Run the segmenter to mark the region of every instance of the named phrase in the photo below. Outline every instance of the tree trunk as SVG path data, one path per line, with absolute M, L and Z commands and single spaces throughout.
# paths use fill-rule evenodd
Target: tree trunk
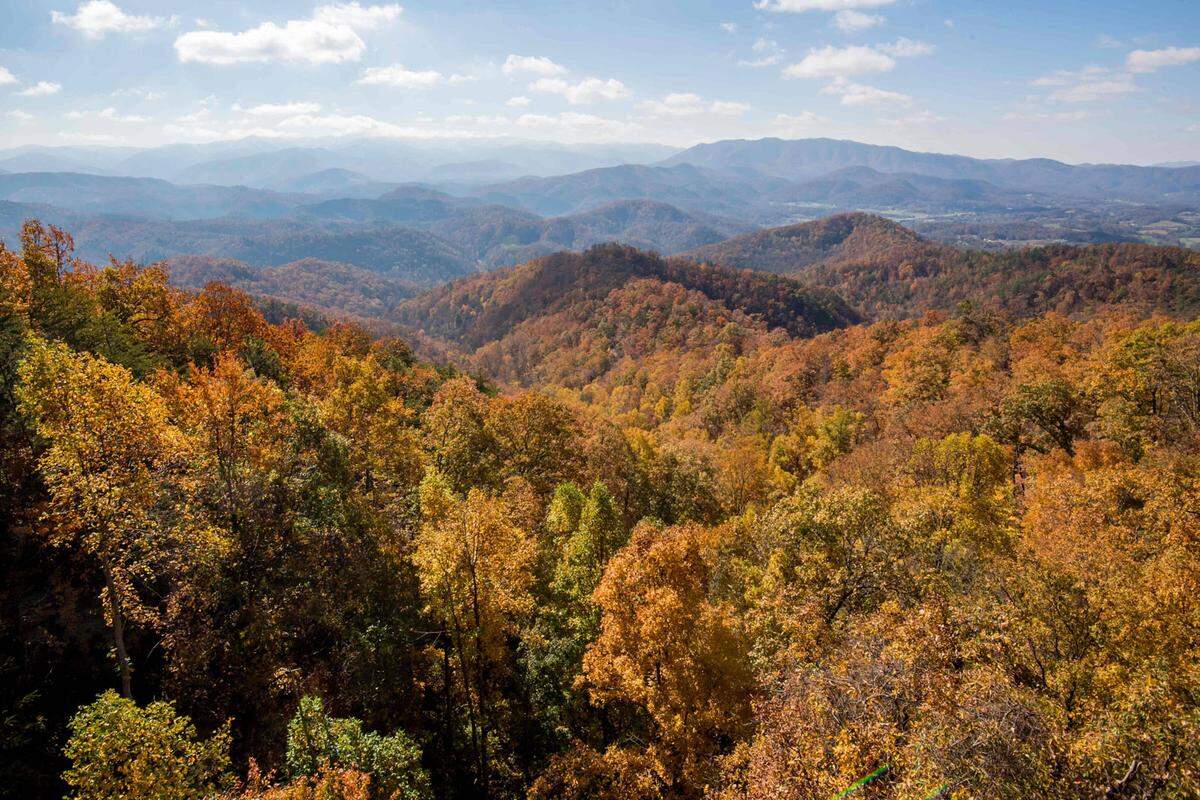
M 122 694 L 125 698 L 131 698 L 131 666 L 125 643 L 124 630 L 124 618 L 111 570 L 106 565 L 104 572 L 109 603 L 109 609 L 112 620 L 112 630 L 121 678 Z

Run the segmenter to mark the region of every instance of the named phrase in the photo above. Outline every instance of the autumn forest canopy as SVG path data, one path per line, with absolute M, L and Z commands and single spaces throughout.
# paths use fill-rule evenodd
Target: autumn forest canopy
M 1200 796 L 1200 264 L 1195 251 L 1126 242 L 981 252 L 935 243 L 881 217 L 859 214 L 758 231 L 731 230 L 669 258 L 617 243 L 546 255 L 435 286 L 394 283 L 367 267 L 310 259 L 263 271 L 233 259 L 185 258 L 168 265 L 81 260 L 69 232 L 30 220 L 0 255 L 0 796 L 94 800 L 508 800 L 706 800 L 1186 798 Z
M 1200 800 L 1200 0 L 738 0 L 581 3 L 538 0 L 0 0 L 0 800 Z

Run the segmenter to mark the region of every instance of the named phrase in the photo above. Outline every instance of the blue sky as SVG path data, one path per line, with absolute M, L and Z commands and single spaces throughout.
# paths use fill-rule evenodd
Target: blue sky
M 684 145 L 724 138 L 829 136 L 918 149 L 992 157 L 1048 156 L 1065 160 L 1140 163 L 1200 159 L 1200 2 L 1192 0 L 730 0 L 723 2 L 588 2 L 536 0 L 405 2 L 230 2 L 226 0 L 0 0 L 0 146 L 43 144 L 149 145 L 262 136 L 286 141 L 329 136 L 384 136 L 420 140 L 505 137 L 569 142 L 642 141 Z

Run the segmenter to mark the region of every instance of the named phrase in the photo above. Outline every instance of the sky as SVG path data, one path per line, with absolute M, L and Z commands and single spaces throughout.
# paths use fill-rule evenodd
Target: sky
M 982 157 L 1049 157 L 1071 162 L 1151 163 L 1200 160 L 1200 0 L 630 0 L 626 2 L 559 0 L 312 2 L 201 0 L 0 0 L 0 145 L 152 145 L 262 137 L 280 140 L 366 136 L 416 140 L 517 138 L 563 142 L 652 142 L 681 146 L 727 138 L 828 137 Z

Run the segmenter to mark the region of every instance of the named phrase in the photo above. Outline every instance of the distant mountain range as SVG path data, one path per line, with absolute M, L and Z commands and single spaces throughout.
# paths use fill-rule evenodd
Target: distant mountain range
M 669 254 L 710 244 L 753 229 L 752 225 L 641 200 L 616 202 L 581 214 L 546 219 L 525 211 L 455 197 L 421 187 L 407 186 L 374 200 L 346 199 L 285 208 L 289 218 L 253 219 L 249 215 L 187 220 L 152 219 L 126 214 L 91 214 L 51 205 L 0 201 L 0 237 L 13 242 L 24 219 L 34 218 L 72 230 L 80 255 L 94 261 L 104 261 L 110 255 L 147 262 L 193 255 L 239 260 L 253 267 L 275 267 L 309 257 L 346 264 L 389 275 L 403 282 L 427 286 L 484 269 L 513 264 L 561 250 L 579 250 L 603 241 L 619 241 Z M 73 202 L 88 209 L 100 201 L 84 200 L 82 192 Z M 95 180 L 121 182 L 134 179 L 104 179 L 86 176 L 81 186 Z
M 282 143 L 276 140 L 248 138 L 243 140 L 195 144 L 175 144 L 151 148 L 83 146 L 54 147 L 32 146 L 0 150 L 0 170 L 8 172 L 77 172 L 90 174 L 158 178 L 180 183 L 212 183 L 289 191 L 288 182 L 331 169 L 361 173 L 378 182 L 405 182 L 417 180 L 488 183 L 527 175 L 553 175 L 628 163 L 651 163 L 673 154 L 677 148 L 651 144 L 592 144 L 572 145 L 514 140 L 406 141 L 391 139 L 330 139 Z
M 903 221 L 945 242 L 992 248 L 1059 241 L 1075 243 L 1137 241 L 1200 247 L 1200 166 L 1069 165 L 1045 159 L 987 160 L 824 139 L 714 142 L 677 152 L 662 147 L 609 145 L 574 148 L 526 143 L 428 145 L 374 139 L 282 145 L 258 140 L 158 148 L 28 148 L 0 153 L 0 237 L 13 238 L 24 218 L 35 217 L 71 228 L 84 257 L 103 260 L 108 254 L 150 261 L 192 255 L 238 260 L 254 268 L 276 268 L 308 258 L 370 270 L 412 286 L 427 286 L 484 270 L 613 240 L 667 255 L 704 248 L 760 228 L 794 224 L 840 212 L 869 211 Z M 87 172 L 27 171 L 52 164 L 86 166 Z M 414 173 L 427 178 L 421 183 L 401 179 Z M 170 174 L 175 181 L 135 174 Z
M 800 182 L 851 167 L 867 167 L 884 173 L 908 173 L 952 180 L 985 181 L 1003 189 L 1065 197 L 1152 202 L 1177 201 L 1200 202 L 1200 166 L 1168 167 L 1148 167 L 1124 165 L 1070 165 L 1049 159 L 993 160 L 909 151 L 900 148 L 829 139 L 796 140 L 762 139 L 758 140 L 731 140 L 698 145 L 665 159 L 664 165 L 690 164 L 724 174 L 745 177 L 771 176 Z
M 31 172 L 0 175 L 0 199 L 12 202 L 51 205 L 74 212 L 120 214 L 161 219 L 193 219 L 232 216 L 244 218 L 269 218 L 287 215 L 291 210 L 312 198 L 302 195 L 289 195 L 238 186 L 184 186 L 157 179 L 103 176 L 61 172 Z

